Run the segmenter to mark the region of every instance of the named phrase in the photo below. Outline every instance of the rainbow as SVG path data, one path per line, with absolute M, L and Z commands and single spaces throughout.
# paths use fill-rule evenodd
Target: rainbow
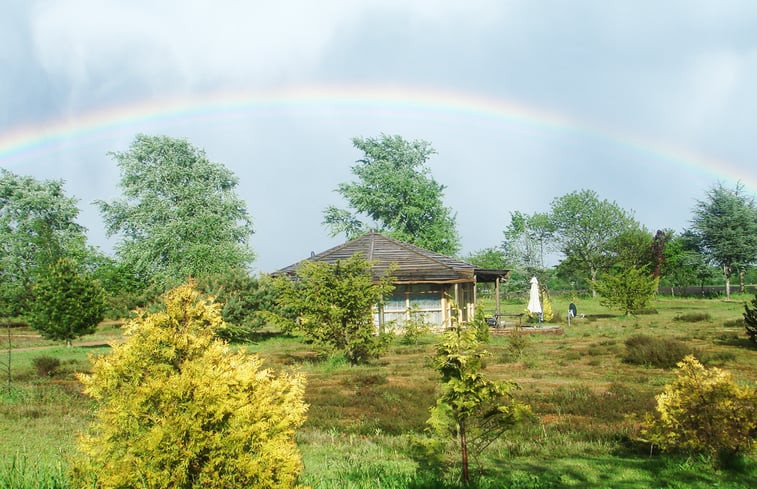
M 660 142 L 641 138 L 592 125 L 570 117 L 501 99 L 427 88 L 371 86 L 308 86 L 256 91 L 232 91 L 143 101 L 88 111 L 69 118 L 62 118 L 10 129 L 0 133 L 0 166 L 18 166 L 53 150 L 60 144 L 101 138 L 113 131 L 140 127 L 150 123 L 176 123 L 235 115 L 275 113 L 285 110 L 317 112 L 321 110 L 347 111 L 378 110 L 391 114 L 430 117 L 455 121 L 467 119 L 497 124 L 511 124 L 530 127 L 537 130 L 562 132 L 612 143 L 646 157 L 707 175 L 713 178 L 734 182 L 739 181 L 752 190 L 757 189 L 757 174 L 746 174 L 744 169 L 731 163 Z

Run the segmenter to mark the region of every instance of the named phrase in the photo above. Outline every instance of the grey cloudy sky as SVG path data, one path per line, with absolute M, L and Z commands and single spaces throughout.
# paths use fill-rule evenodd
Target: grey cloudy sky
M 757 1 L 548 1 L 321 0 L 317 1 L 167 0 L 2 0 L 0 6 L 0 167 L 38 178 L 64 179 L 67 192 L 79 199 L 91 244 L 111 249 L 93 200 L 117 197 L 118 170 L 106 152 L 124 150 L 137 132 L 185 137 L 235 172 L 257 230 L 251 241 L 258 257 L 253 268 L 270 272 L 340 242 L 321 225 L 323 208 L 340 202 L 334 188 L 351 177 L 350 167 L 360 155 L 350 144 L 353 136 L 373 137 L 384 133 L 431 141 L 438 154 L 429 162 L 435 179 L 447 186 L 445 203 L 455 209 L 465 253 L 500 243 L 510 211 L 546 211 L 552 198 L 586 187 L 630 210 L 649 230 L 686 228 L 695 201 L 718 180 L 733 186 L 739 179 L 751 194 L 757 189 L 757 90 Z

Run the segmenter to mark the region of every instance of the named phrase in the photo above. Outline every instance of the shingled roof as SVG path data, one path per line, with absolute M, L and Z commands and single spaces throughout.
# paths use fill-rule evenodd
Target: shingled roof
M 376 232 L 370 232 L 355 239 L 312 256 L 307 259 L 313 261 L 324 261 L 332 264 L 351 257 L 356 253 L 361 253 L 366 260 L 375 262 L 372 271 L 375 280 L 384 275 L 390 266 L 394 267 L 392 274 L 395 278 L 394 283 L 404 283 L 408 284 L 429 282 L 438 283 L 474 282 L 477 272 L 506 276 L 508 272 L 504 270 L 488 270 L 478 269 L 472 264 L 393 239 Z M 275 272 L 274 275 L 294 275 L 301 261 Z

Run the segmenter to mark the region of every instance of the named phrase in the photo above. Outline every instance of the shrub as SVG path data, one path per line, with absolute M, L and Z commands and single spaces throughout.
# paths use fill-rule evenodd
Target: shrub
M 507 349 L 509 354 L 518 361 L 520 361 L 524 352 L 529 346 L 531 340 L 528 333 L 523 332 L 520 328 L 516 328 L 507 337 Z
M 752 438 L 757 426 L 757 391 L 753 388 L 740 386 L 732 380 L 730 373 L 716 368 L 706 368 L 690 354 L 678 366 L 676 377 L 671 384 L 666 385 L 664 391 L 656 397 L 657 403 L 655 415 L 649 414 L 646 418 L 646 426 L 642 431 L 642 436 L 647 436 L 649 441 L 664 450 L 682 450 L 688 452 L 707 453 L 720 463 L 737 453 L 748 451 L 752 445 Z
M 752 306 L 751 307 L 747 304 L 745 304 L 744 323 L 747 335 L 752 343 L 757 343 L 757 293 L 751 302 Z
M 95 358 L 91 375 L 79 375 L 87 393 L 96 400 L 95 419 L 88 434 L 79 441 L 80 455 L 73 464 L 75 486 L 113 488 L 117 487 L 188 488 L 213 487 L 294 487 L 301 471 L 301 462 L 294 439 L 294 431 L 303 423 L 306 407 L 303 402 L 304 382 L 301 376 L 284 374 L 277 376 L 267 369 L 261 369 L 262 361 L 258 356 L 233 351 L 215 335 L 223 325 L 219 305 L 203 300 L 191 285 L 184 285 L 165 294 L 165 311 L 140 315 L 126 324 L 126 342 L 113 347 L 112 353 Z
M 648 273 L 646 267 L 638 267 L 632 266 L 612 275 L 606 275 L 594 283 L 594 287 L 601 297 L 600 304 L 607 307 L 615 307 L 621 309 L 626 316 L 634 311 L 645 309 L 654 297 L 658 288 L 659 280 Z
M 650 366 L 661 368 L 672 368 L 687 355 L 694 353 L 693 349 L 681 341 L 670 338 L 649 336 L 647 335 L 636 335 L 625 340 L 626 351 L 623 360 L 627 363 Z
M 707 321 L 711 319 L 711 315 L 708 313 L 685 313 L 677 315 L 673 318 L 675 321 L 688 322 L 698 322 Z
M 402 338 L 401 340 L 403 344 L 418 346 L 418 341 L 421 336 L 430 332 L 430 327 L 426 320 L 424 313 L 420 312 L 417 305 L 413 305 L 407 312 L 410 318 L 404 322 Z
M 46 377 L 54 375 L 61 364 L 61 361 L 57 358 L 49 356 L 41 356 L 39 357 L 35 357 L 32 362 L 36 370 L 39 377 Z
M 274 282 L 277 310 L 274 319 L 286 329 L 297 329 L 318 343 L 343 352 L 352 364 L 364 363 L 377 356 L 386 349 L 389 339 L 386 335 L 375 335 L 372 307 L 383 300 L 394 289 L 390 275 L 385 275 L 378 283 L 374 283 L 371 271 L 372 263 L 366 260 L 358 253 L 351 257 L 333 264 L 316 261 L 304 261 L 297 270 L 298 280 L 292 280 L 288 277 L 277 277 Z

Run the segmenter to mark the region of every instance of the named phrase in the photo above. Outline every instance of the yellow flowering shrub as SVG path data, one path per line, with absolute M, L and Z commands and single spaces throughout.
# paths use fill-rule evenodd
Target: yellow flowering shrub
M 731 377 L 730 373 L 716 368 L 705 368 L 692 354 L 679 361 L 675 379 L 657 397 L 656 416 L 649 415 L 646 420 L 647 426 L 641 433 L 663 450 L 679 449 L 684 451 L 709 453 L 717 457 L 751 450 L 754 442 L 753 436 L 757 428 L 757 392 L 754 388 L 738 385 Z
M 113 346 L 112 353 L 94 358 L 91 375 L 79 375 L 87 393 L 96 400 L 95 419 L 88 434 L 79 439 L 80 454 L 74 463 L 74 483 L 79 486 L 105 488 L 139 487 L 162 488 L 196 488 L 247 487 L 265 488 L 295 487 L 302 468 L 301 459 L 294 440 L 295 431 L 304 421 L 307 408 L 303 401 L 304 381 L 300 375 L 276 374 L 261 368 L 262 361 L 258 356 L 233 351 L 214 334 L 223 326 L 219 305 L 206 300 L 190 285 L 183 285 L 165 294 L 165 311 L 150 314 L 142 313 L 126 325 L 126 342 Z

